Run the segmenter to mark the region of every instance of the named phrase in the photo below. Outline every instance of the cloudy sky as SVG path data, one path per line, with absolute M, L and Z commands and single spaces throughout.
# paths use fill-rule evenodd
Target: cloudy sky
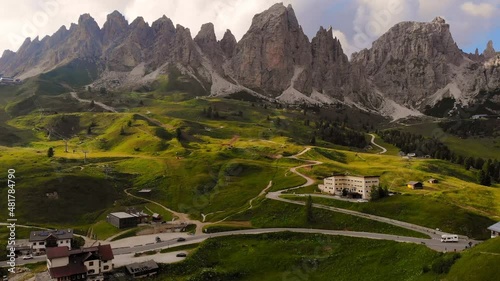
M 299 20 L 310 40 L 321 26 L 333 27 L 335 35 L 341 40 L 345 50 L 348 54 L 370 46 L 372 41 L 389 29 L 394 24 L 401 21 L 430 21 L 437 16 L 443 16 L 451 26 L 452 33 L 460 48 L 471 53 L 478 47 L 481 52 L 485 48 L 487 41 L 491 39 L 497 44 L 496 50 L 500 50 L 500 0 L 358 0 L 283 0 L 284 4 L 292 4 Z M 213 22 L 219 40 L 226 29 L 230 29 L 239 40 L 249 27 L 254 14 L 261 12 L 280 0 L 106 0 L 86 0 L 82 1 L 64 0 L 18 0 L 0 9 L 0 25 L 3 31 L 0 35 L 0 52 L 6 49 L 17 50 L 25 38 L 49 35 L 53 33 L 61 26 L 76 22 L 80 14 L 89 13 L 94 17 L 100 26 L 105 22 L 106 16 L 114 10 L 120 11 L 130 22 L 138 16 L 142 16 L 150 23 L 163 15 L 172 19 L 174 23 L 189 27 L 194 37 L 203 23 Z

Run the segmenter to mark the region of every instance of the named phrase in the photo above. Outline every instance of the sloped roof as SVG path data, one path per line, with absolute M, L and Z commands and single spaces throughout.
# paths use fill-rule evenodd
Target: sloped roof
M 62 246 L 64 247 L 50 247 L 46 248 L 46 254 L 48 259 L 60 258 L 64 257 L 68 257 L 70 254 L 69 248 L 66 246 Z
M 87 270 L 86 266 L 82 263 L 71 263 L 66 266 L 51 268 L 49 269 L 49 273 L 52 278 L 58 278 L 75 275 L 78 274 L 83 274 L 87 272 Z
M 42 241 L 46 240 L 49 236 L 53 236 L 59 240 L 68 239 L 72 239 L 73 237 L 73 232 L 70 228 L 69 230 L 53 230 L 33 231 L 30 234 L 29 242 L 33 242 Z
M 500 222 L 499 222 L 495 224 L 490 226 L 489 228 L 488 226 L 488 230 L 499 232 L 500 232 Z
M 98 247 L 99 255 L 101 256 L 101 260 L 105 261 L 112 260 L 114 259 L 114 255 L 111 246 L 108 244 L 104 245 L 99 245 Z
M 415 181 L 411 181 L 407 183 L 410 185 L 422 184 L 422 182 Z
M 127 271 L 131 274 L 140 273 L 146 271 L 157 269 L 159 268 L 157 264 L 157 263 L 152 260 L 150 260 L 143 262 L 139 263 L 135 263 L 127 265 L 126 266 Z

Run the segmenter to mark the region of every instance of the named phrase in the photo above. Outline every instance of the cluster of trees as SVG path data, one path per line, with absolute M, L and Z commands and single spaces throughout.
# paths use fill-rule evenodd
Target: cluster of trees
M 439 123 L 439 125 L 445 132 L 464 138 L 474 136 L 495 137 L 498 133 L 498 129 L 500 121 L 494 119 L 489 120 L 466 120 L 452 121 Z
M 365 148 L 368 144 L 365 138 L 364 133 L 356 131 L 350 129 L 333 122 L 320 120 L 319 122 L 316 122 L 316 126 L 318 134 L 322 140 L 330 142 L 339 145 L 361 148 Z M 316 141 L 316 139 L 313 140 Z
M 384 198 L 389 196 L 389 192 L 387 187 L 377 186 L 379 187 L 373 187 L 370 194 L 371 196 L 371 200 L 373 201 Z
M 453 154 L 447 146 L 436 138 L 426 138 L 421 135 L 418 135 L 407 132 L 404 132 L 397 130 L 378 131 L 379 136 L 386 142 L 392 144 L 396 146 L 406 153 L 414 153 L 418 156 L 421 157 L 429 155 L 430 156 L 437 159 L 447 160 L 451 160 L 454 156 Z
M 492 186 L 491 185 L 493 181 L 498 182 L 500 182 L 500 162 L 497 160 L 493 160 L 489 159 L 485 161 L 481 158 L 478 158 L 474 161 L 477 162 L 476 165 L 481 165 L 479 164 L 483 163 L 481 167 L 480 168 L 476 168 L 477 166 L 473 167 L 477 169 L 478 169 L 477 176 L 477 182 L 482 185 L 488 186 Z
M 209 106 L 208 108 L 204 108 L 202 114 L 208 118 L 212 119 L 216 119 L 220 118 L 220 117 L 219 113 L 215 107 Z
M 465 157 L 450 150 L 445 144 L 434 138 L 425 138 L 420 135 L 416 135 L 411 133 L 394 130 L 389 130 L 387 131 L 377 132 L 385 142 L 390 143 L 396 146 L 406 153 L 414 153 L 418 156 L 424 156 L 429 155 L 434 158 L 448 161 L 463 166 L 467 170 L 473 169 L 477 170 L 477 183 L 487 186 L 491 185 L 493 181 L 500 182 L 500 164 L 498 160 L 469 157 Z

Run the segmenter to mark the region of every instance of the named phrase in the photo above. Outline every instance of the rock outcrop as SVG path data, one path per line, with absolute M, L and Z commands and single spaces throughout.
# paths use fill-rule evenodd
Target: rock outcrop
M 230 63 L 234 78 L 241 83 L 268 96 L 276 97 L 293 84 L 295 89 L 301 92 L 311 93 L 311 82 L 308 70 L 312 60 L 309 41 L 298 22 L 294 12 L 291 6 L 286 7 L 281 4 L 275 4 L 268 10 L 253 17 L 251 28 L 237 44 L 236 49 Z
M 364 69 L 366 76 L 370 77 L 377 89 L 399 104 L 417 108 L 423 100 L 449 84 L 455 68 L 461 65 L 465 57 L 454 41 L 450 32 L 449 25 L 439 16 L 430 23 L 403 22 L 396 25 L 374 42 L 372 48 L 353 54 L 352 63 L 360 69 Z M 358 76 L 352 79 L 359 80 Z M 363 91 L 370 91 L 368 88 Z
M 342 100 L 345 93 L 351 92 L 351 87 L 352 83 L 351 76 L 351 68 L 348 58 L 343 51 L 340 41 L 334 37 L 331 26 L 327 31 L 322 26 L 314 38 L 312 40 L 311 51 L 312 49 L 312 71 L 311 75 L 312 79 L 312 85 L 315 90 L 323 94 Z
M 490 40 L 487 44 L 487 46 L 483 53 L 483 55 L 486 59 L 490 59 L 496 56 L 496 51 L 493 46 L 493 41 Z
M 68 29 L 62 27 L 51 36 L 26 40 L 16 53 L 5 51 L 0 59 L 0 73 L 23 79 L 47 72 L 75 61 L 83 61 L 87 64 L 98 66 L 99 77 L 97 83 L 109 85 L 108 81 L 123 81 L 112 86 L 140 87 L 144 83 L 149 83 L 173 67 L 197 81 L 208 94 L 224 96 L 244 91 L 257 96 L 289 103 L 333 103 L 340 102 L 395 118 L 416 115 L 449 96 L 464 107 L 484 100 L 499 101 L 500 97 L 484 97 L 485 93 L 494 92 L 500 88 L 500 58 L 490 40 L 484 53 L 465 54 L 459 49 L 450 32 L 450 27 L 443 18 L 438 17 L 429 23 L 403 22 L 396 25 L 374 42 L 371 48 L 355 53 L 349 61 L 331 27 L 327 30 L 321 27 L 311 42 L 303 31 L 292 7 L 280 3 L 255 16 L 249 29 L 238 43 L 231 31 L 227 30 L 221 40 L 217 41 L 213 23 L 204 24 L 193 40 L 189 29 L 175 24 L 164 15 L 150 26 L 140 17 L 129 24 L 123 15 L 116 11 L 109 15 L 101 30 L 91 15 L 85 14 Z
M 222 66 L 225 60 L 224 53 L 219 44 L 216 38 L 214 27 L 213 23 L 207 23 L 203 24 L 198 34 L 194 39 L 195 43 L 199 46 L 201 50 L 212 63 L 213 67 L 221 74 L 224 72 Z
M 237 45 L 237 42 L 234 35 L 233 35 L 229 29 L 227 29 L 223 37 L 219 42 L 220 47 L 222 51 L 223 51 L 227 58 L 231 58 L 233 55 Z

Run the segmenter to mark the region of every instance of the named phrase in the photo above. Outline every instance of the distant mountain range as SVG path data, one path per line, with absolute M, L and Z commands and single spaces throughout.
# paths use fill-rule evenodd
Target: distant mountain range
M 141 16 L 129 24 L 123 15 L 116 11 L 110 14 L 101 29 L 89 14 L 81 15 L 77 24 L 72 24 L 69 29 L 63 26 L 51 36 L 26 40 L 17 52 L 5 51 L 0 59 L 0 73 L 17 78 L 24 79 L 60 69 L 72 69 L 81 75 L 88 76 L 75 86 L 90 84 L 95 87 L 132 89 L 153 83 L 161 75 L 175 70 L 189 76 L 204 89 L 207 95 L 222 96 L 245 93 L 264 99 L 280 101 L 286 103 L 301 103 L 320 104 L 341 103 L 367 111 L 398 119 L 413 115 L 433 115 L 443 117 L 463 109 L 470 110 L 471 114 L 484 113 L 500 113 L 500 57 L 490 41 L 483 53 L 465 54 L 456 44 L 444 19 L 439 17 L 429 23 L 403 22 L 396 25 L 374 42 L 371 48 L 353 54 L 351 60 L 346 56 L 338 39 L 333 37 L 332 30 L 321 27 L 312 41 L 305 35 L 291 6 L 285 7 L 281 2 L 254 16 L 250 29 L 238 43 L 229 29 L 218 42 L 212 22 L 205 24 L 193 39 L 189 29 L 174 24 L 165 16 L 148 25 Z

